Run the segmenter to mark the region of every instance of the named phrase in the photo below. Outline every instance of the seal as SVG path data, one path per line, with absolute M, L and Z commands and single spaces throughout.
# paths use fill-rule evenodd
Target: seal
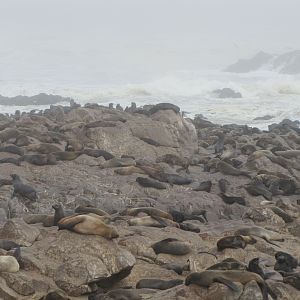
M 0 242 L 0 249 L 4 249 L 4 250 L 8 251 L 19 246 L 19 245 L 14 242 L 9 240 L 5 240 L 1 239 Z
M 239 229 L 235 232 L 236 235 L 255 236 L 259 237 L 263 239 L 267 242 L 273 245 L 277 246 L 279 246 L 272 242 L 273 241 L 279 241 L 283 242 L 284 240 L 284 238 L 279 234 L 273 231 L 265 229 L 261 227 L 257 226 L 253 226 L 251 227 L 247 227 Z
M 48 293 L 46 293 L 48 294 L 44 296 L 39 299 L 40 300 L 71 300 L 63 291 L 59 290 L 54 290 L 56 291 L 52 291 Z
M 210 193 L 212 185 L 212 183 L 209 179 L 208 181 L 201 182 L 197 187 L 193 188 L 193 191 L 204 191 Z
M 227 248 L 237 249 L 240 248 L 244 249 L 247 245 L 248 244 L 252 244 L 256 243 L 256 240 L 253 238 L 249 236 L 236 235 L 234 236 L 228 236 L 224 237 L 219 240 L 218 239 L 217 245 L 218 251 L 222 251 Z
M 3 255 L 5 256 L 0 256 L 0 273 L 3 272 L 14 273 L 19 271 L 20 267 L 18 262 L 16 258 L 12 256 L 7 256 Z
M 163 218 L 154 215 L 152 216 L 147 216 L 143 217 L 135 218 L 128 220 L 128 224 L 131 226 L 141 226 L 156 227 L 160 228 L 167 227 L 167 226 L 179 228 L 179 224 L 169 219 Z
M 49 143 L 41 143 L 39 144 L 31 144 L 25 147 L 26 150 L 29 151 L 33 152 L 37 152 L 41 154 L 49 154 L 53 152 L 60 152 L 61 150 L 59 147 L 53 144 Z
M 246 206 L 246 202 L 244 197 L 237 196 L 233 196 L 225 194 L 226 193 L 221 193 L 221 195 L 220 195 L 222 199 L 225 203 L 230 205 L 234 203 L 237 203 L 241 205 Z
M 115 169 L 114 172 L 115 173 L 119 175 L 131 175 L 136 173 L 141 174 L 145 174 L 145 172 L 139 168 L 135 166 L 129 166 L 127 167 L 123 167 Z
M 21 160 L 24 161 L 28 162 L 28 163 L 40 166 L 49 165 L 54 165 L 57 163 L 56 158 L 53 154 L 33 154 L 31 155 L 26 155 L 22 156 Z
M 225 179 L 220 179 L 218 182 L 221 193 L 225 194 L 227 192 L 228 188 L 230 185 L 229 181 Z
M 91 206 L 79 206 L 75 208 L 75 213 L 82 214 L 87 214 L 92 213 L 101 216 L 108 216 L 110 215 L 106 212 L 98 208 Z
M 190 269 L 189 263 L 185 264 L 181 264 L 180 266 L 180 264 L 172 263 L 167 263 L 161 266 L 161 267 L 169 270 L 173 270 L 175 272 L 179 275 L 180 275 L 184 272 L 182 271 L 189 271 Z
M 110 291 L 105 294 L 102 293 L 94 295 L 90 295 L 88 296 L 88 300 L 141 300 L 143 299 L 139 290 L 133 289 L 127 289 L 123 288 L 125 289 L 115 289 Z
M 59 230 L 67 229 L 68 230 L 83 234 L 87 234 L 96 235 L 102 236 L 108 239 L 111 239 L 119 237 L 119 235 L 114 227 L 109 226 L 104 223 L 98 218 L 87 215 L 75 215 L 73 216 L 65 217 L 58 222 L 58 226 Z
M 70 216 L 74 214 L 72 211 L 65 211 L 63 205 L 60 203 L 52 205 L 52 208 L 55 210 L 53 224 L 55 226 L 57 226 L 59 221 L 64 218 L 68 216 Z
M 283 210 L 280 208 L 276 206 L 270 206 L 269 208 L 277 215 L 281 217 L 284 221 L 286 223 L 292 223 L 294 220 L 292 216 L 291 216 Z
M 155 216 L 171 220 L 172 222 L 173 220 L 173 219 L 172 215 L 159 209 L 152 207 L 138 207 L 136 208 L 128 208 L 126 209 L 122 212 L 119 214 L 124 215 L 136 216 L 140 213 L 145 213 L 149 215 L 150 216 Z
M 185 231 L 189 231 L 193 232 L 198 233 L 200 232 L 200 228 L 196 225 L 192 223 L 186 222 L 188 223 L 181 223 L 179 224 L 180 228 L 181 229 Z
M 146 279 L 146 278 L 138 281 L 136 285 L 136 289 L 146 288 L 151 289 L 155 289 L 164 290 L 169 289 L 178 285 L 179 285 L 183 284 L 183 280 L 179 279 L 166 280 L 156 279 Z
M 16 138 L 20 133 L 17 129 L 11 128 L 7 128 L 5 129 L 0 131 L 0 142 L 2 142 L 2 143 L 6 141 L 11 139 L 12 138 Z
M 291 255 L 285 252 L 280 251 L 275 254 L 275 256 L 276 262 L 274 268 L 274 270 L 278 271 L 289 272 L 293 272 L 293 268 L 294 269 L 298 267 L 298 260 Z
M 254 196 L 258 196 L 262 195 L 265 199 L 270 200 L 272 200 L 272 192 L 270 192 L 266 186 L 261 182 L 260 182 L 253 180 L 254 181 L 245 186 L 246 191 L 250 194 Z
M 300 275 L 299 273 L 295 273 L 295 274 L 287 276 L 283 278 L 283 282 L 289 284 L 295 288 L 300 291 Z
M 247 270 L 247 266 L 244 264 L 238 261 L 233 258 L 228 258 L 226 259 L 225 259 L 219 263 L 217 263 L 206 269 L 208 270 Z
M 24 149 L 15 145 L 11 144 L 9 145 L 7 145 L 3 147 L 0 147 L 0 152 L 4 152 L 20 155 L 20 156 L 24 155 Z
M 162 183 L 153 179 L 142 177 L 137 177 L 136 180 L 140 185 L 144 187 L 148 187 L 158 189 L 166 189 L 166 185 L 165 185 Z
M 106 160 L 109 160 L 115 157 L 115 156 L 108 152 L 104 150 L 98 149 L 94 149 L 86 148 L 83 150 L 83 154 L 85 154 L 89 156 L 97 158 L 102 157 Z
M 21 165 L 20 160 L 20 158 L 16 158 L 9 157 L 1 159 L 0 160 L 0 164 L 3 163 L 8 163 L 13 164 L 17 166 L 20 166 Z
M 173 166 L 177 165 L 182 167 L 182 169 L 189 173 L 189 171 L 188 169 L 190 165 L 190 161 L 189 159 L 184 157 L 180 157 L 176 155 L 172 154 L 166 154 L 162 156 L 157 158 L 156 162 L 159 163 L 163 162 Z
M 239 291 L 238 287 L 232 282 L 239 282 L 244 285 L 252 280 L 256 281 L 261 288 L 264 300 L 268 300 L 268 291 L 274 299 L 277 299 L 276 295 L 269 289 L 262 277 L 255 273 L 246 271 L 234 270 L 228 270 L 224 271 L 220 270 L 207 270 L 200 273 L 195 272 L 190 274 L 186 277 L 185 283 L 186 285 L 195 284 L 202 287 L 207 287 L 207 288 L 215 282 L 224 284 L 234 291 Z
M 146 138 L 140 137 L 139 139 L 146 143 L 150 145 L 157 146 L 155 147 L 161 146 L 158 142 L 150 138 Z
M 12 196 L 13 197 L 19 195 L 32 201 L 36 201 L 37 199 L 37 194 L 36 190 L 32 187 L 28 185 L 23 184 L 20 178 L 17 174 L 13 174 L 11 175 L 12 179 L 12 182 L 14 189 Z
M 174 209 L 170 209 L 170 213 L 172 216 L 174 221 L 180 223 L 187 220 L 197 220 L 201 222 L 202 223 L 208 222 L 206 215 L 206 210 L 195 211 L 190 214 L 185 213 L 178 211 Z
M 259 258 L 257 258 L 259 257 L 255 258 L 249 261 L 247 270 L 251 272 L 253 272 L 259 275 L 265 280 L 267 279 L 267 277 L 264 272 L 260 265 L 259 264 Z
M 56 152 L 51 153 L 55 156 L 56 160 L 61 161 L 69 161 L 74 160 L 83 153 L 81 152 L 83 151 L 76 151 L 78 152 L 70 151 L 60 151 Z
M 218 133 L 217 132 L 218 139 L 214 146 L 214 153 L 216 154 L 223 153 L 224 147 L 225 134 L 222 132 Z
M 217 162 L 216 167 L 217 170 L 226 175 L 239 176 L 245 176 L 249 178 L 252 178 L 251 174 L 249 172 L 245 171 L 235 168 L 229 164 L 225 162 L 220 160 L 221 161 Z
M 192 251 L 189 245 L 186 243 L 174 238 L 168 238 L 153 244 L 151 247 L 154 251 L 157 254 L 162 253 L 176 255 L 185 255 L 191 252 Z

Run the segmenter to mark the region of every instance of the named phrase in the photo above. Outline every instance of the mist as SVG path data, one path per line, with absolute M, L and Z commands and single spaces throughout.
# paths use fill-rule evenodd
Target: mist
M 42 82 L 57 79 L 67 82 L 71 80 L 86 81 L 95 75 L 101 82 L 137 82 L 142 78 L 154 78 L 159 75 L 180 70 L 220 69 L 240 58 L 248 57 L 261 50 L 272 53 L 277 53 L 300 48 L 299 32 L 300 22 L 298 15 L 300 4 L 297 0 L 278 1 L 270 0 L 243 0 L 200 0 L 153 0 L 149 1 L 143 0 L 43 0 L 11 0 L 1 2 L 0 34 L 1 38 L 0 57 L 0 80 L 22 80 L 31 78 Z

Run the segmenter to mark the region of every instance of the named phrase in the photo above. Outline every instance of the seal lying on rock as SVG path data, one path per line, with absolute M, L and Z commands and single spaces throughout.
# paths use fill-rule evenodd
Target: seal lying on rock
M 210 193 L 212 185 L 212 183 L 209 179 L 209 181 L 205 181 L 200 183 L 197 187 L 193 188 L 194 191 L 204 191 Z
M 29 185 L 23 184 L 20 178 L 17 174 L 12 174 L 11 176 L 14 189 L 12 197 L 19 195 L 32 201 L 36 201 L 37 199 L 37 194 L 35 189 Z
M 9 145 L 1 147 L 0 148 L 0 152 L 4 152 L 20 155 L 20 156 L 24 155 L 24 149 L 21 148 L 15 145 Z
M 156 279 L 142 279 L 137 282 L 136 287 L 137 289 L 146 288 L 151 289 L 155 289 L 164 290 L 169 289 L 178 285 L 179 285 L 183 284 L 183 280 L 179 279 L 166 280 Z
M 4 249 L 4 250 L 8 251 L 19 246 L 19 245 L 14 242 L 9 240 L 5 240 L 1 239 L 0 242 L 0 249 Z
M 89 156 L 96 157 L 94 158 L 102 157 L 106 160 L 110 160 L 110 159 L 114 158 L 114 155 L 104 150 L 98 149 L 92 149 L 86 148 L 83 150 L 83 154 L 85 154 Z
M 67 229 L 75 232 L 84 234 L 99 235 L 111 239 L 120 237 L 115 228 L 107 225 L 98 218 L 87 215 L 75 215 L 67 217 L 61 219 L 58 223 L 59 230 Z
M 153 215 L 154 216 L 148 216 L 130 219 L 127 223 L 131 226 L 145 226 L 162 228 L 167 226 L 179 228 L 179 224 L 169 219 L 164 218 Z
M 251 174 L 249 172 L 245 171 L 235 168 L 229 164 L 225 162 L 220 160 L 216 165 L 217 170 L 226 175 L 239 176 L 245 176 L 251 178 L 252 178 Z
M 247 266 L 244 264 L 232 258 L 227 258 L 220 262 L 213 265 L 206 269 L 209 270 L 247 270 Z
M 191 252 L 191 250 L 190 246 L 186 243 L 174 238 L 167 238 L 156 243 L 151 246 L 155 253 L 157 254 L 162 253 L 176 255 L 185 255 Z
M 207 287 L 207 288 L 215 282 L 223 283 L 231 289 L 235 291 L 239 291 L 237 287 L 233 282 L 239 282 L 244 285 L 253 280 L 256 281 L 261 288 L 264 300 L 268 299 L 268 291 L 274 299 L 277 299 L 276 295 L 268 288 L 264 280 L 258 274 L 246 271 L 234 270 L 223 271 L 221 270 L 207 270 L 200 273 L 195 272 L 188 275 L 185 281 L 185 285 L 195 284 L 203 287 Z
M 292 272 L 293 270 L 294 269 L 298 267 L 298 260 L 291 255 L 287 253 L 280 251 L 275 254 L 275 256 L 276 262 L 274 268 L 274 270 L 286 272 Z
M 101 216 L 108 216 L 110 215 L 106 212 L 98 208 L 91 206 L 79 206 L 75 208 L 75 213 L 82 214 L 87 214 L 92 213 Z
M 166 189 L 166 186 L 162 183 L 158 181 L 149 178 L 141 177 L 137 177 L 136 180 L 140 185 L 144 187 L 148 187 L 158 189 Z
M 234 203 L 237 203 L 244 206 L 246 205 L 246 202 L 244 197 L 236 196 L 229 195 L 224 193 L 221 193 L 221 197 L 225 203 L 230 205 Z
M 283 242 L 284 240 L 284 238 L 280 234 L 270 230 L 265 229 L 261 227 L 255 226 L 251 226 L 253 227 L 247 227 L 239 229 L 234 233 L 237 235 L 242 235 L 251 236 L 251 235 L 259 237 L 263 239 L 269 243 L 276 246 L 279 246 L 272 242 L 273 241 L 279 241 Z
M 218 251 L 221 251 L 227 248 L 231 248 L 236 249 L 240 248 L 244 249 L 247 245 L 248 244 L 252 244 L 256 243 L 256 240 L 253 238 L 249 236 L 236 235 L 234 236 L 228 236 L 224 237 L 219 240 L 218 239 L 217 245 Z
M 46 293 L 48 294 L 39 299 L 40 300 L 70 300 L 70 299 L 64 292 L 60 290 L 55 290 L 57 291 L 52 291 L 48 293 Z
M 23 161 L 25 161 L 31 164 L 37 165 L 39 166 L 50 165 L 54 165 L 57 163 L 56 158 L 54 155 L 50 154 L 35 154 L 31 155 L 25 155 L 20 159 Z
M 10 157 L 6 158 L 0 159 L 0 164 L 3 163 L 9 163 L 13 164 L 17 166 L 20 166 L 20 158 L 15 158 Z
M 124 215 L 136 216 L 140 213 L 145 213 L 149 215 L 150 216 L 157 216 L 163 218 L 168 219 L 173 221 L 173 216 L 168 213 L 156 208 L 152 207 L 139 207 L 135 208 L 127 208 L 119 214 Z

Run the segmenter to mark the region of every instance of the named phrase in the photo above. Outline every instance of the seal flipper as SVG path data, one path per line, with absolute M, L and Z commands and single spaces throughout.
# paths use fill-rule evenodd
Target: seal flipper
M 221 283 L 225 285 L 232 290 L 236 292 L 240 291 L 239 290 L 236 284 L 233 283 L 233 282 L 222 277 L 216 277 L 215 279 L 214 277 L 214 282 L 216 282 Z
M 158 223 L 165 227 L 169 226 L 168 225 L 163 219 L 163 218 L 153 215 L 151 215 L 151 219 L 152 218 L 158 222 L 160 222 Z
M 268 243 L 274 245 L 280 248 L 282 248 L 280 246 L 265 238 L 262 238 Z
M 78 216 L 74 216 L 74 218 L 70 218 L 70 217 L 66 220 L 65 221 L 65 222 L 58 223 L 58 230 L 61 230 L 66 229 L 71 231 L 75 231 L 72 229 L 78 224 L 82 222 L 82 218 L 78 218 Z M 73 219 L 75 220 L 72 220 Z

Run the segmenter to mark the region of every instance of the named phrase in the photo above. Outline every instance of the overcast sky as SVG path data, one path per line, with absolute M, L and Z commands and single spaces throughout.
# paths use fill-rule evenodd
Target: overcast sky
M 280 53 L 290 50 L 300 49 L 300 0 L 295 0 L 0 0 L 0 35 L 1 39 L 0 54 L 0 70 L 17 70 L 22 67 L 32 69 L 44 67 L 53 72 L 75 68 L 79 70 L 85 67 L 106 70 L 128 69 L 150 71 L 159 68 L 165 71 L 179 69 L 221 68 L 238 59 L 250 56 L 260 50 L 275 53 Z

